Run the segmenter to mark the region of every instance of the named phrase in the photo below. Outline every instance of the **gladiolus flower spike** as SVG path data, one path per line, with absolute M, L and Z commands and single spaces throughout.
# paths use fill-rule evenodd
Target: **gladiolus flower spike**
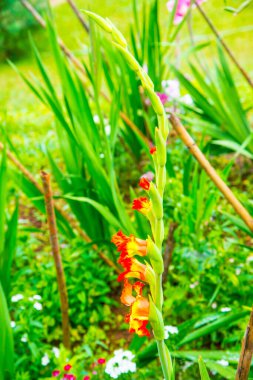
M 141 178 L 139 184 L 144 190 L 148 192 L 150 199 L 142 197 L 134 200 L 133 205 L 133 209 L 140 211 L 150 222 L 153 235 L 145 240 L 142 240 L 133 235 L 127 236 L 120 231 L 113 236 L 112 241 L 115 244 L 120 255 L 118 262 L 122 265 L 124 271 L 119 275 L 118 280 L 123 281 L 124 285 L 120 301 L 130 308 L 130 312 L 126 315 L 126 320 L 129 324 L 129 331 L 137 333 L 140 336 L 149 336 L 148 323 L 150 323 L 157 343 L 159 355 L 165 380 L 169 380 L 174 377 L 172 363 L 169 351 L 164 342 L 164 327 L 162 315 L 163 295 L 161 280 L 163 266 L 162 257 L 162 244 L 164 237 L 163 206 L 163 196 L 166 179 L 166 143 L 168 137 L 169 129 L 168 119 L 160 97 L 154 90 L 154 86 L 151 79 L 128 49 L 126 42 L 121 34 L 111 22 L 91 12 L 85 13 L 96 22 L 105 31 L 110 34 L 114 47 L 119 51 L 123 58 L 130 67 L 138 76 L 156 114 L 158 126 L 155 135 L 155 147 L 151 149 L 150 153 L 154 155 L 155 182 L 150 181 L 144 177 Z M 141 256 L 144 263 L 138 260 L 135 256 Z M 143 294 L 144 288 L 146 293 L 149 293 L 147 298 Z

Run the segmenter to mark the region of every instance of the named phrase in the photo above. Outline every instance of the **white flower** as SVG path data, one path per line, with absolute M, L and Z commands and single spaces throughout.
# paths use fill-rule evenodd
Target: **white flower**
M 217 307 L 217 303 L 215 302 L 213 303 L 212 303 L 211 307 L 214 309 L 218 308 Z
M 248 262 L 252 262 L 253 260 L 253 256 L 252 255 L 248 257 L 246 261 Z
M 100 158 L 104 158 L 104 156 L 105 158 L 104 153 L 100 153 L 99 156 Z
M 21 338 L 21 342 L 27 342 L 28 340 L 27 334 L 24 334 Z
M 177 327 L 168 325 L 169 326 L 164 326 L 165 339 L 168 339 L 169 338 L 169 334 L 178 334 L 178 332 L 179 332 Z
M 132 362 L 132 360 L 134 356 L 131 351 L 125 351 L 121 349 L 114 351 L 114 357 L 109 360 L 106 365 L 105 372 L 112 378 L 113 378 L 117 379 L 121 374 L 130 372 L 132 373 L 136 372 L 136 363 Z
M 11 299 L 12 302 L 17 302 L 25 297 L 21 294 L 17 294 L 11 297 Z
M 35 295 L 31 297 L 29 297 L 29 301 L 40 300 L 43 298 L 39 295 Z
M 49 364 L 50 360 L 47 354 L 47 353 L 42 357 L 41 362 L 41 363 L 43 366 L 47 366 Z
M 43 298 L 39 295 L 34 295 L 33 298 L 33 300 L 40 300 Z
M 239 268 L 237 268 L 235 272 L 237 276 L 239 276 L 241 272 L 241 269 Z
M 109 124 L 105 126 L 105 133 L 108 137 L 111 133 L 111 127 Z
M 225 367 L 228 366 L 229 366 L 229 362 L 225 360 L 222 359 L 222 360 L 217 361 L 217 363 Z
M 172 99 L 178 99 L 180 96 L 180 92 L 179 81 L 176 79 L 172 80 L 170 80 L 162 81 L 162 87 L 165 93 Z
M 221 309 L 221 312 L 227 312 L 231 311 L 231 308 L 227 307 L 225 307 Z
M 229 261 L 230 263 L 234 263 L 235 259 L 234 258 L 230 258 Z
M 10 324 L 13 329 L 14 327 L 15 329 L 16 325 L 15 321 L 11 321 Z
M 93 119 L 96 124 L 99 124 L 100 122 L 100 120 L 99 115 L 95 115 L 94 114 Z
M 195 282 L 191 284 L 190 283 L 190 288 L 193 289 L 200 283 L 197 281 Z
M 60 352 L 59 348 L 55 347 L 53 347 L 52 350 L 56 358 L 59 358 L 60 354 Z
M 193 100 L 191 96 L 189 95 L 191 94 L 188 94 L 184 95 L 182 98 L 181 96 L 181 101 L 187 105 L 193 105 Z
M 35 309 L 39 311 L 42 310 L 43 307 L 41 303 L 37 302 L 32 306 L 35 308 Z

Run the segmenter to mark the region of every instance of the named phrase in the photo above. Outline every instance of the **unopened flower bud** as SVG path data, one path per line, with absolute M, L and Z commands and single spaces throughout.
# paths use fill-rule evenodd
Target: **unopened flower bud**
M 155 92 L 154 92 L 152 88 L 148 87 L 145 87 L 145 88 L 150 99 L 150 100 L 155 112 L 159 115 L 163 115 L 164 111 L 163 106 L 159 98 Z
M 148 235 L 147 244 L 147 254 L 150 259 L 152 265 L 154 270 L 157 274 L 162 274 L 164 270 L 163 259 L 161 253 L 159 249 L 150 237 Z
M 166 141 L 165 140 L 163 137 L 160 129 L 156 128 L 155 131 L 155 135 L 157 150 L 157 161 L 158 165 L 163 166 L 165 166 L 167 157 L 166 145 Z
M 155 305 L 151 297 L 149 297 L 150 306 L 149 313 L 149 320 L 151 324 L 153 330 L 154 336 L 156 340 L 164 340 L 164 335 L 165 337 L 164 330 L 164 325 L 162 315 Z
M 110 24 L 110 21 L 105 19 L 102 17 L 92 12 L 85 10 L 84 13 L 90 17 L 92 19 L 103 29 L 107 32 L 112 33 L 112 28 Z
M 162 199 L 160 195 L 156 186 L 151 182 L 150 185 L 149 193 L 151 201 L 152 201 L 153 210 L 154 214 L 157 219 L 162 219 L 163 217 L 163 208 Z

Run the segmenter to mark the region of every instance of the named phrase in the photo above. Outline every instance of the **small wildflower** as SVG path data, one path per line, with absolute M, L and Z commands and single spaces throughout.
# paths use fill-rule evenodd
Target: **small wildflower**
M 85 380 L 90 380 L 90 376 L 86 376 L 82 379 Z
M 165 93 L 166 93 L 170 100 L 176 99 L 180 98 L 180 84 L 178 80 L 176 79 L 172 79 L 168 80 L 162 81 L 162 86 Z
M 37 302 L 32 306 L 35 308 L 35 309 L 39 311 L 42 310 L 43 307 L 41 303 Z
M 213 303 L 212 303 L 211 307 L 214 309 L 218 308 L 217 307 L 217 303 L 215 302 Z
M 33 298 L 33 300 L 40 300 L 43 298 L 39 295 L 34 295 Z
M 167 94 L 163 93 L 160 93 L 158 92 L 156 93 L 163 105 L 167 103 L 169 99 L 169 96 Z
M 15 321 L 11 321 L 10 324 L 13 329 L 14 327 L 15 329 L 16 325 Z
M 106 360 L 104 358 L 100 358 L 97 360 L 98 364 L 103 365 L 101 364 L 105 364 Z
M 191 5 L 191 0 L 178 0 L 176 11 L 175 15 L 174 22 L 175 25 L 180 24 L 187 13 L 189 8 Z M 175 2 L 175 0 L 169 0 L 167 3 L 167 7 L 170 12 L 173 10 Z M 200 4 L 206 0 L 197 0 L 197 3 Z
M 170 334 L 178 334 L 178 332 L 179 332 L 177 327 L 168 325 L 169 326 L 165 326 L 164 329 L 165 335 L 165 339 L 168 339 Z
M 47 366 L 50 362 L 50 360 L 47 353 L 42 357 L 41 362 L 41 363 L 43 366 Z
M 24 334 L 21 338 L 21 342 L 25 343 L 26 341 L 27 343 L 28 339 L 27 334 Z
M 25 297 L 21 294 L 17 294 L 13 296 L 12 295 L 11 300 L 13 302 L 17 302 L 23 299 Z
M 122 374 L 128 373 L 132 373 L 136 372 L 136 363 L 132 362 L 134 355 L 130 352 L 132 351 L 124 351 L 121 349 L 114 351 L 114 357 L 109 360 L 106 365 L 105 372 L 112 378 L 116 379 Z
M 53 346 L 52 351 L 54 354 L 56 358 L 59 358 L 60 354 L 60 351 L 58 347 L 54 347 Z
M 65 372 L 66 371 L 69 371 L 72 367 L 72 365 L 70 364 L 66 364 L 64 367 Z
M 60 371 L 58 370 L 54 370 L 52 373 L 52 377 L 56 377 L 60 375 Z

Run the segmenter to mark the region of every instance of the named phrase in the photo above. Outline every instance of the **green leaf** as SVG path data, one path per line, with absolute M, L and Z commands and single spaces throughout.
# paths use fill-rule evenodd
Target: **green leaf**
M 201 376 L 201 380 L 210 380 L 209 374 L 208 373 L 204 362 L 201 356 L 200 356 L 198 361 L 199 365 L 200 374 Z
M 118 229 L 122 229 L 122 227 L 120 223 L 119 222 L 110 211 L 108 208 L 93 200 L 89 198 L 84 197 L 66 196 L 63 196 L 63 198 L 73 200 L 80 202 L 84 202 L 89 204 L 93 206 L 106 220 L 108 222 L 115 228 Z M 91 221 L 87 221 L 88 224 Z
M 1 282 L 0 283 L 0 327 L 1 325 L 0 332 L 0 379 L 3 380 L 8 379 L 12 379 L 14 367 L 14 358 L 13 339 L 12 332 L 10 324 L 10 318 L 6 300 L 3 290 Z

